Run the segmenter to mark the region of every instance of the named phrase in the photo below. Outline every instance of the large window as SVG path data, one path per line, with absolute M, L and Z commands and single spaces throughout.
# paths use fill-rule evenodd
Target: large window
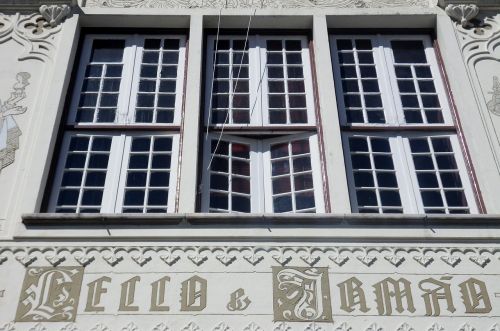
M 343 137 L 353 211 L 371 213 L 476 213 L 477 209 L 446 96 L 430 38 L 426 36 L 331 36 L 331 43 L 338 102 L 343 130 Z
M 74 89 L 49 206 L 50 211 L 65 213 L 157 213 L 174 212 L 175 191 L 169 188 L 175 187 L 179 136 L 179 127 L 182 105 L 185 40 L 184 36 L 142 35 L 86 35 L 76 76 Z
M 321 172 L 313 94 L 312 78 L 307 37 L 301 36 L 271 36 L 253 35 L 249 36 L 208 36 L 205 109 L 204 155 L 202 187 L 202 211 L 213 212 L 324 212 L 324 204 L 321 179 Z

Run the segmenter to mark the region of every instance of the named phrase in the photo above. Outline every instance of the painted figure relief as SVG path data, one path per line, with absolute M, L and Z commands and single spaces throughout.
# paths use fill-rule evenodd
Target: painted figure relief
M 494 114 L 496 115 L 500 115 L 500 84 L 499 79 L 497 76 L 493 77 L 493 87 L 492 92 L 488 93 L 492 94 L 492 98 L 487 104 L 488 110 Z
M 0 99 L 0 172 L 4 168 L 13 163 L 15 159 L 15 152 L 19 147 L 19 138 L 22 133 L 17 124 L 14 118 L 14 116 L 22 114 L 26 112 L 27 108 L 17 104 L 26 98 L 25 88 L 29 83 L 30 74 L 26 72 L 19 72 L 16 77 L 17 82 L 14 85 L 10 98 L 3 102 Z

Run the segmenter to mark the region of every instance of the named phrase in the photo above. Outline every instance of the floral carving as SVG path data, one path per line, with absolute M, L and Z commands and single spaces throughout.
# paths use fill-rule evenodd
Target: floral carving
M 378 259 L 373 255 L 369 253 L 369 252 L 365 250 L 363 255 L 361 256 L 357 256 L 357 259 L 365 265 L 369 267 L 370 266 Z
M 79 330 L 74 323 L 71 323 L 67 325 L 60 329 L 62 330 L 59 331 L 79 331 Z
M 108 327 L 101 323 L 98 324 L 91 329 L 91 331 L 111 331 Z
M 496 115 L 500 116 L 500 82 L 498 76 L 494 76 L 493 79 L 493 85 L 492 92 L 489 92 L 492 96 L 491 100 L 487 102 L 487 107 L 490 112 Z
M 191 322 L 183 328 L 182 331 L 202 331 L 199 326 L 194 323 L 195 322 Z
M 374 324 L 372 324 L 365 330 L 368 331 L 384 331 L 382 327 L 378 326 L 375 322 Z
M 311 323 L 303 330 L 306 331 L 324 331 L 324 329 L 319 325 L 315 323 Z
M 216 326 L 214 327 L 213 331 L 232 331 L 232 330 L 226 323 L 222 322 L 220 323 Z
M 477 5 L 471 4 L 462 4 L 456 5 L 450 4 L 445 8 L 445 12 L 453 19 L 459 22 L 463 28 L 469 28 L 473 27 L 473 24 L 469 23 L 473 19 L 478 15 L 479 9 Z
M 292 331 L 292 329 L 289 325 L 284 322 L 280 322 L 282 323 L 278 323 L 274 328 L 273 331 Z
M 494 324 L 490 329 L 489 331 L 500 331 L 500 327 L 499 324 Z
M 14 331 L 15 329 L 14 323 L 12 322 L 11 322 L 4 324 L 1 328 L 0 326 L 0 331 Z
M 43 17 L 48 23 L 51 27 L 55 27 L 59 25 L 71 12 L 71 8 L 67 5 L 42 5 L 39 10 L 40 13 Z
M 30 331 L 47 331 L 47 329 L 40 323 L 38 323 L 33 326 L 33 327 L 28 330 Z
M 459 330 L 460 331 L 476 331 L 476 329 L 469 324 L 467 323 L 463 324 Z
M 430 331 L 445 331 L 445 329 L 438 324 L 436 323 L 435 323 L 427 330 Z
M 335 329 L 335 331 L 352 331 L 352 328 L 345 322 L 342 323 L 342 324 Z
M 451 254 L 443 256 L 441 256 L 441 260 L 445 262 L 447 264 L 453 267 L 454 267 L 460 263 L 461 262 L 461 258 L 459 256 Z
M 152 330 L 153 331 L 170 331 L 170 329 L 166 324 L 162 322 L 162 323 L 159 324 L 155 326 Z
M 416 330 L 407 323 L 404 323 L 398 327 L 397 331 L 414 331 Z
M 139 330 L 137 326 L 138 325 L 136 325 L 132 322 L 128 323 L 130 324 L 127 324 L 127 325 L 120 330 L 125 331 L 137 331 Z
M 253 322 L 252 322 L 244 328 L 243 331 L 263 331 L 263 329 L 261 328 Z

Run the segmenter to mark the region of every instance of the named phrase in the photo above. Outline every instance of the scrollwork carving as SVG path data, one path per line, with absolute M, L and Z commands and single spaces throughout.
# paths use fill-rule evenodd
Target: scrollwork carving
M 11 16 L 0 14 L 0 44 L 12 39 L 24 47 L 23 53 L 19 56 L 18 60 L 36 59 L 37 60 L 46 61 L 50 59 L 50 55 L 54 47 L 54 35 L 58 33 L 61 29 L 61 24 L 71 11 L 70 7 L 66 5 L 41 5 L 39 12 L 28 15 L 22 15 L 18 13 Z

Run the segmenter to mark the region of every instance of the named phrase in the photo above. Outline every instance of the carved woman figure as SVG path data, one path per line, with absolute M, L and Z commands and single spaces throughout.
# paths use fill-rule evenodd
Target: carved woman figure
M 492 94 L 492 98 L 487 104 L 488 110 L 496 115 L 500 115 L 500 84 L 499 79 L 497 76 L 493 77 L 493 90 L 488 94 Z
M 13 90 L 9 99 L 2 103 L 0 99 L 0 171 L 7 166 L 13 163 L 15 158 L 15 152 L 19 147 L 19 138 L 21 132 L 14 118 L 15 115 L 23 114 L 28 108 L 17 105 L 21 100 L 26 98 L 25 88 L 29 83 L 30 74 L 26 72 L 19 72 L 16 77 L 17 82 L 13 85 Z

